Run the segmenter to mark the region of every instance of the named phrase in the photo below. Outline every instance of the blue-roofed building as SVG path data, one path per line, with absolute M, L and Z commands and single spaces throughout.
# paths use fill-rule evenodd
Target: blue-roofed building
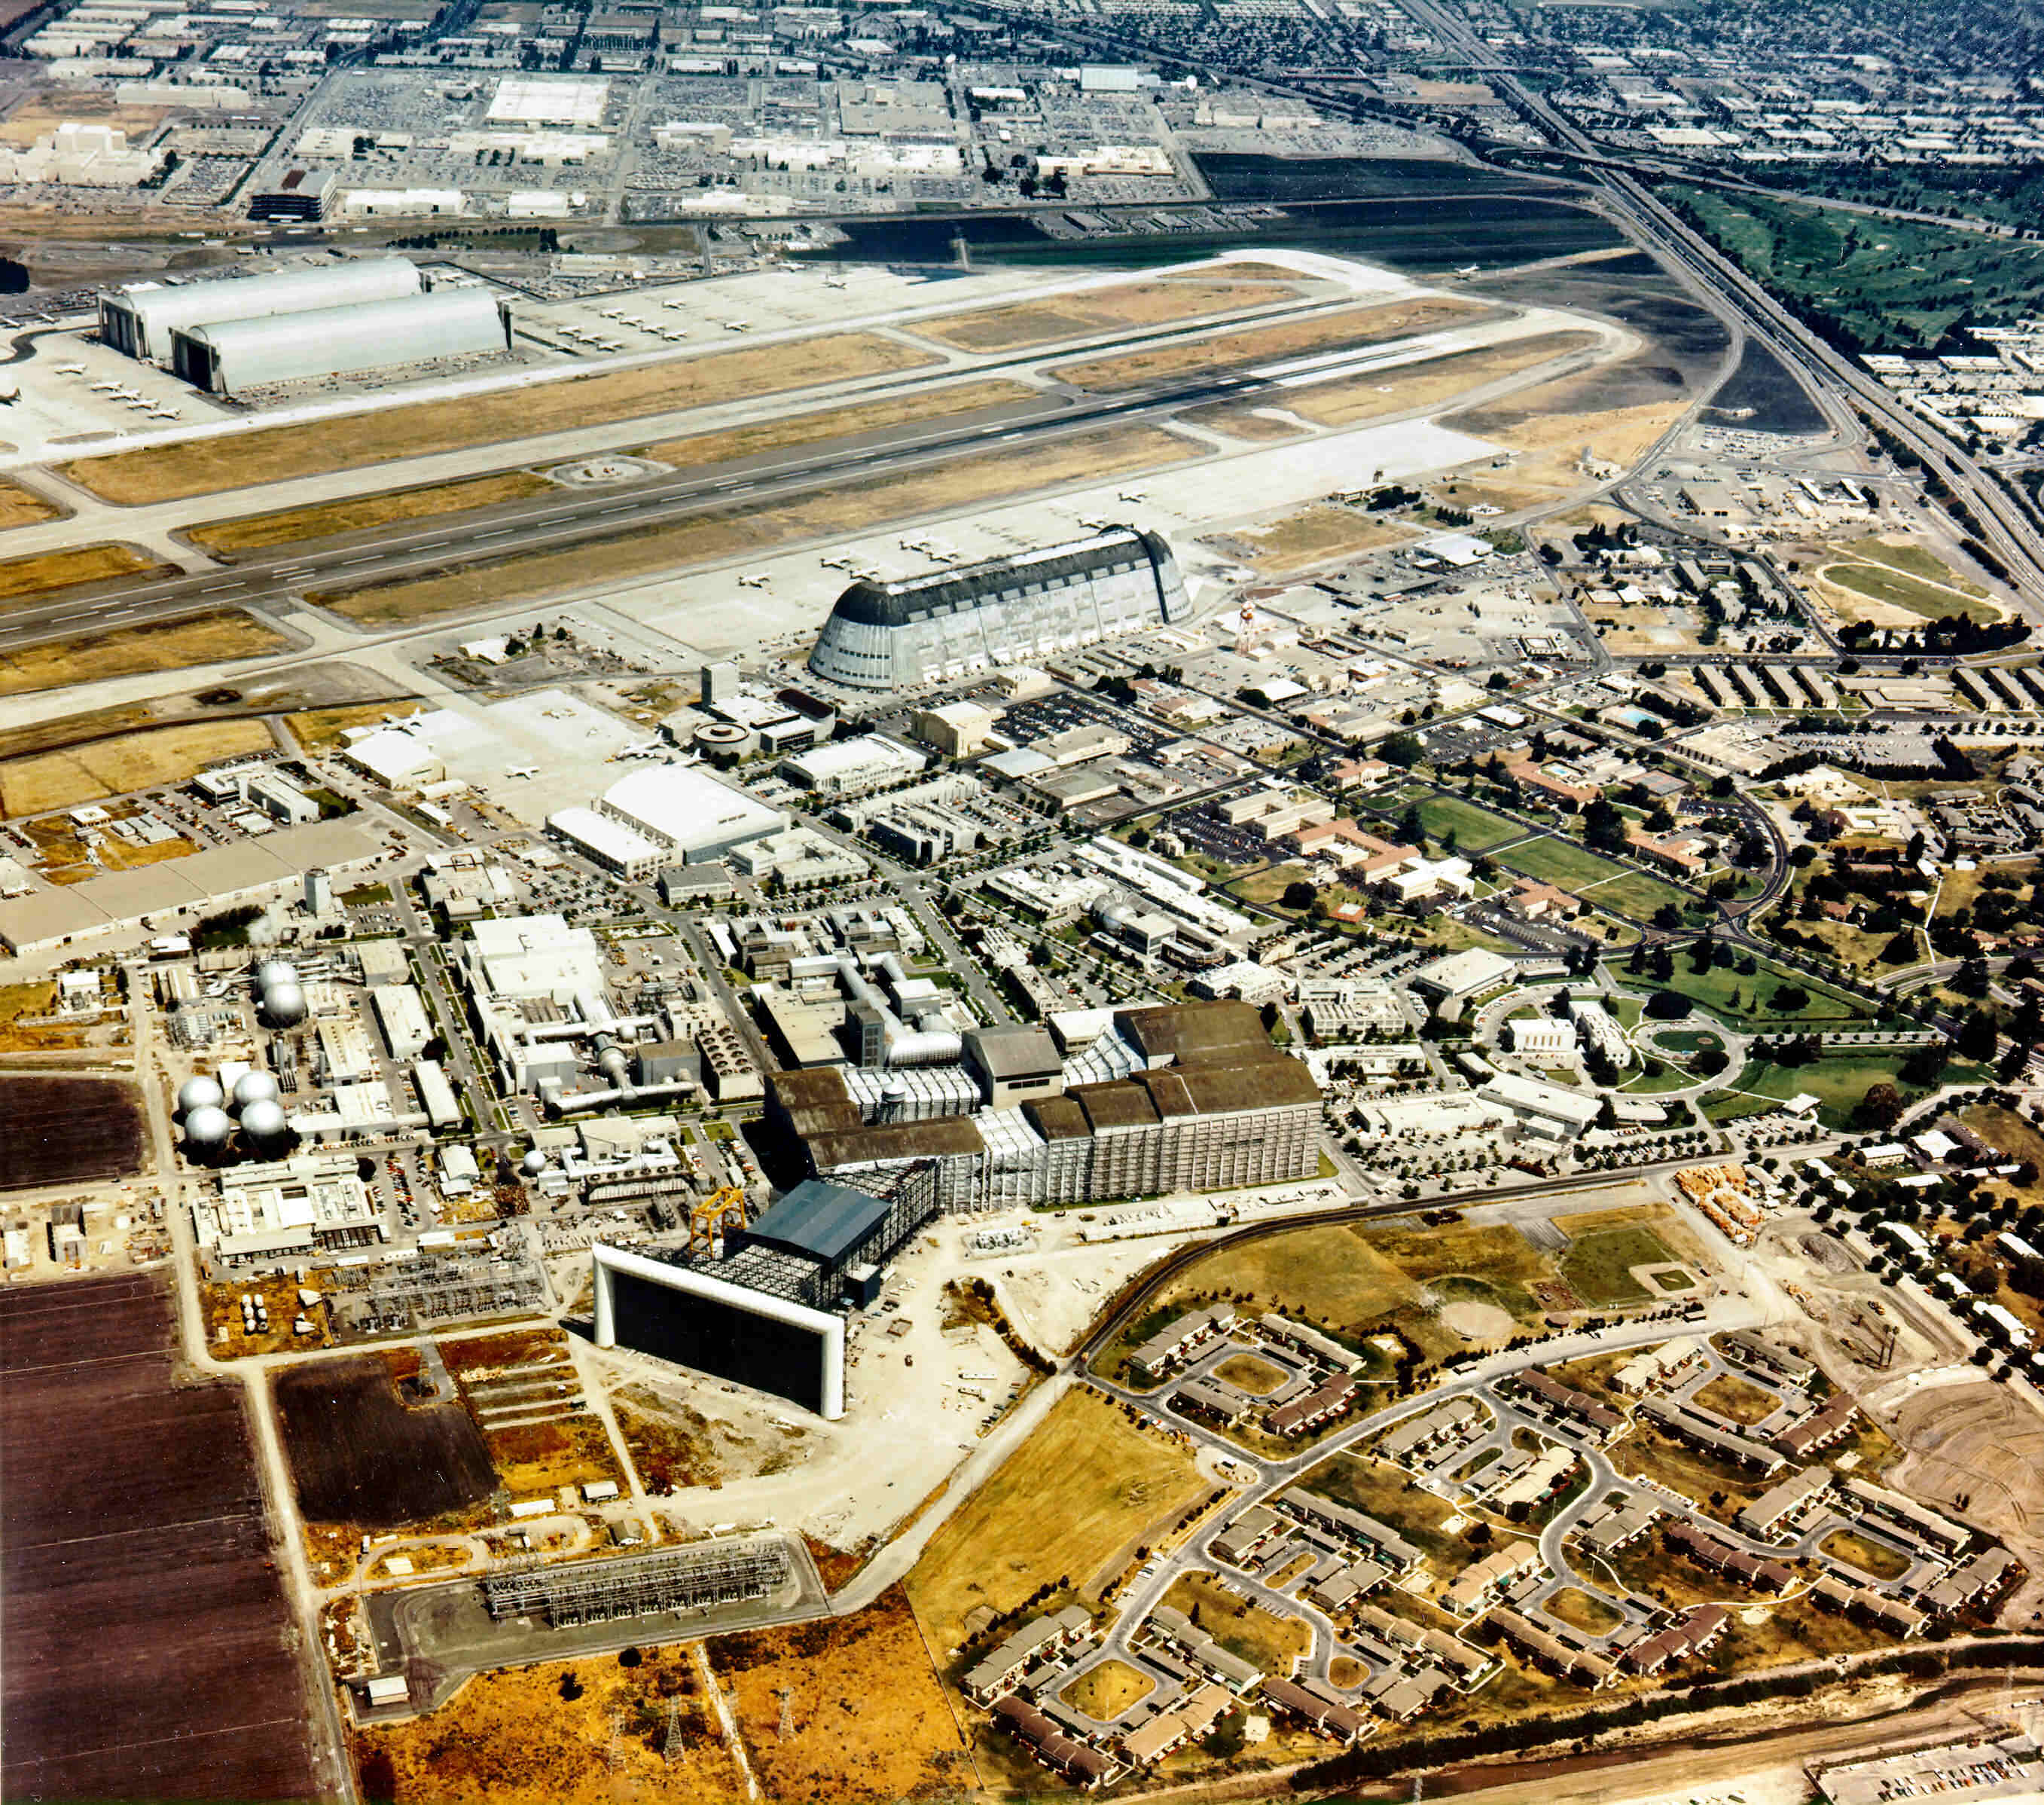
M 745 1230 L 739 1249 L 766 1248 L 813 1263 L 817 1268 L 815 1290 L 819 1298 L 832 1298 L 840 1291 L 843 1276 L 855 1267 L 880 1266 L 927 1219 L 935 1201 L 927 1186 L 903 1186 L 896 1197 L 888 1200 L 825 1180 L 810 1179 L 793 1187 Z

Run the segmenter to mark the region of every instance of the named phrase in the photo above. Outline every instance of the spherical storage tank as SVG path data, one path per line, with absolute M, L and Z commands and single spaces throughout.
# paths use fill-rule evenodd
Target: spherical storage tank
M 255 976 L 258 988 L 267 990 L 281 983 L 296 983 L 298 980 L 298 975 L 294 967 L 286 960 L 275 959 L 262 962 L 257 968 Z
M 187 1145 L 194 1149 L 213 1149 L 225 1145 L 233 1126 L 225 1111 L 216 1105 L 202 1105 L 190 1112 L 184 1124 Z
M 528 1176 L 536 1176 L 546 1171 L 549 1163 L 544 1153 L 536 1149 L 528 1152 L 521 1163 L 521 1169 Z
M 217 1110 L 224 1101 L 224 1093 L 215 1079 L 202 1075 L 194 1075 L 180 1085 L 176 1095 L 177 1106 L 179 1113 L 189 1118 L 194 1112 L 204 1109 Z
M 261 998 L 262 1012 L 267 1021 L 276 1027 L 295 1026 L 307 1019 L 308 1006 L 305 992 L 296 981 L 282 981 L 265 987 Z
M 266 1103 L 275 1103 L 280 1093 L 275 1080 L 267 1072 L 252 1071 L 243 1075 L 236 1082 L 234 1090 L 234 1103 L 237 1109 L 245 1113 L 251 1106 Z
M 263 1143 L 282 1140 L 289 1130 L 282 1106 L 271 1097 L 252 1102 L 244 1107 L 240 1122 L 244 1134 L 252 1141 Z

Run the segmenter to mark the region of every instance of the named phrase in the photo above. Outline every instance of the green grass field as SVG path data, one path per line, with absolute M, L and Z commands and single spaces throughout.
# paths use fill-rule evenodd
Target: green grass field
M 1824 566 L 1820 573 L 1825 581 L 1856 594 L 1933 620 L 1948 616 L 1960 616 L 1984 622 L 1999 619 L 1999 613 L 1984 601 L 1927 583 L 1907 572 L 1872 564 L 1835 564 Z
M 1983 238 L 1978 233 L 1909 221 L 1867 218 L 1808 204 L 1670 185 L 1662 193 L 1752 275 L 1786 298 L 1833 319 L 1865 351 L 1911 353 L 1931 351 L 1953 325 L 1963 319 L 1988 324 L 2035 314 L 2044 302 L 2044 244 Z
M 1526 841 L 1499 857 L 1498 862 L 1523 875 L 1575 892 L 1585 885 L 1624 876 L 1626 868 L 1577 845 L 1552 836 Z
M 1886 566 L 1975 596 L 1984 596 L 1987 592 L 1977 584 L 1959 576 L 1932 552 L 1918 545 L 1895 543 L 1869 537 L 1846 548 L 1855 557 Z
M 1692 972 L 1686 951 L 1675 954 L 1673 977 L 1663 985 L 1648 975 L 1631 973 L 1619 961 L 1612 969 L 1619 982 L 1627 988 L 1673 990 L 1688 997 L 1699 1009 L 1749 1027 L 1785 1027 L 1866 1020 L 1870 1012 L 1854 999 L 1814 978 L 1762 961 L 1755 975 L 1742 976 L 1734 968 L 1717 967 L 1701 976 Z M 1773 1006 L 1773 998 L 1786 986 L 1805 991 L 1808 1001 L 1800 1010 L 1785 1013 Z
M 1439 841 L 1452 831 L 1457 837 L 1457 851 L 1464 856 L 1473 856 L 1524 837 L 1527 830 L 1517 824 L 1456 797 L 1435 795 L 1419 804 L 1420 821 L 1428 835 Z
M 1585 1303 L 1593 1307 L 1645 1301 L 1653 1294 L 1631 1275 L 1631 1267 L 1673 1264 L 1676 1257 L 1650 1227 L 1634 1225 L 1599 1231 L 1574 1239 L 1560 1257 L 1559 1272 Z
M 1778 1102 L 1801 1093 L 1819 1098 L 1817 1114 L 1825 1126 L 1841 1132 L 1853 1128 L 1852 1113 L 1871 1086 L 1883 1082 L 1893 1083 L 1905 1102 L 1925 1093 L 1900 1082 L 1896 1072 L 1907 1054 L 1898 1050 L 1823 1058 L 1808 1066 L 1785 1067 L 1758 1060 L 1748 1064 L 1737 1078 L 1738 1092 Z M 1988 1069 L 1955 1061 L 1946 1067 L 1946 1082 L 1958 1083 L 1992 1081 Z M 1707 1106 L 1706 1112 L 1714 1122 L 1721 1120 L 1717 1110 Z M 1738 1093 L 1729 1093 L 1723 1101 L 1730 1104 Z
M 1647 922 L 1664 904 L 1685 910 L 1699 900 L 1693 894 L 1644 872 L 1624 871 L 1619 876 L 1580 894 L 1592 905 Z

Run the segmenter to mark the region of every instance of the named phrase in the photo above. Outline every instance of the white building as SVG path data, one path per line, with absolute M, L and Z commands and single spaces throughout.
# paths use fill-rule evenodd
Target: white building
M 1573 1056 L 1577 1050 L 1576 1029 L 1570 1023 L 1549 1017 L 1513 1018 L 1505 1025 L 1509 1050 L 1515 1053 L 1531 1056 L 1558 1058 Z
M 1570 1016 L 1589 1047 L 1615 1067 L 1622 1068 L 1631 1064 L 1634 1052 L 1619 1024 L 1597 1000 L 1572 999 L 1568 1006 Z
M 1551 1140 L 1571 1140 L 1595 1123 L 1600 1112 L 1600 1099 L 1584 1092 L 1508 1073 L 1493 1076 L 1477 1093 L 1481 1099 L 1508 1110 L 1529 1133 Z
M 846 740 L 825 742 L 782 759 L 777 774 L 808 789 L 830 795 L 857 795 L 920 774 L 926 767 L 925 757 L 875 733 Z
M 345 745 L 342 752 L 344 760 L 386 789 L 400 791 L 446 780 L 444 762 L 421 736 L 401 728 L 382 728 Z
M 101 334 L 106 342 L 132 357 L 168 362 L 174 331 L 418 295 L 423 281 L 417 267 L 404 257 L 390 256 L 323 264 L 247 278 L 222 277 L 173 285 L 151 282 L 133 284 L 99 297 Z
M 672 859 L 665 849 L 628 824 L 586 806 L 578 806 L 555 812 L 547 818 L 548 831 L 570 844 L 602 868 L 630 882 L 645 881 Z
M 668 764 L 636 770 L 609 788 L 595 803 L 596 812 L 624 823 L 663 849 L 669 862 L 695 863 L 718 859 L 733 848 L 786 829 L 790 824 L 786 813 L 763 805 L 697 767 Z
M 417 1057 L 433 1037 L 432 1024 L 417 989 L 409 983 L 378 986 L 369 992 L 378 1026 L 392 1057 L 406 1061 Z

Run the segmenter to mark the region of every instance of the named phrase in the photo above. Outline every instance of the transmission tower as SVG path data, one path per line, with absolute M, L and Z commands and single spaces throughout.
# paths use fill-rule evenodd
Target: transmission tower
M 784 1687 L 778 1689 L 780 1703 L 780 1711 L 777 1732 L 778 1739 L 783 1743 L 792 1741 L 797 1733 L 792 1711 L 793 1687 Z
M 663 1760 L 670 1768 L 680 1761 L 683 1750 L 680 1694 L 670 1695 L 663 1747 Z

